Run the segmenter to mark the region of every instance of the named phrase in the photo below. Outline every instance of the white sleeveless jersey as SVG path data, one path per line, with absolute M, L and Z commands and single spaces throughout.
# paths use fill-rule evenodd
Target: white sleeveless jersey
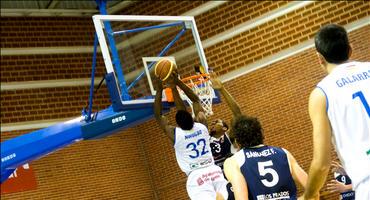
M 350 62 L 336 66 L 331 73 L 320 82 L 317 86 L 325 93 L 327 101 L 327 112 L 331 125 L 333 133 L 333 140 L 339 157 L 355 188 L 364 179 L 370 176 L 370 110 L 369 106 L 370 100 L 370 62 Z
M 189 175 L 192 171 L 197 169 L 206 167 L 214 164 L 214 162 L 211 151 L 210 146 L 209 138 L 210 138 L 207 127 L 200 123 L 194 123 L 193 129 L 189 130 L 184 130 L 180 128 L 176 127 L 175 130 L 175 141 L 174 146 L 177 160 L 178 164 L 182 171 Z

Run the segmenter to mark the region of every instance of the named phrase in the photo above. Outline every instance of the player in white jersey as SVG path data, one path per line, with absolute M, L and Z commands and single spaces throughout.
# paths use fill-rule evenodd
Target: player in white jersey
M 321 28 L 315 37 L 315 44 L 320 63 L 329 74 L 323 79 L 311 93 L 309 101 L 309 112 L 313 127 L 313 136 L 314 154 L 309 173 L 307 187 L 303 197 L 307 199 L 318 197 L 320 188 L 322 187 L 325 181 L 330 167 L 331 159 L 331 148 L 330 141 L 332 140 L 342 164 L 352 181 L 353 187 L 356 193 L 356 199 L 363 200 L 370 200 L 370 110 L 369 106 L 370 98 L 370 63 L 349 61 L 352 50 L 348 38 L 346 30 L 342 27 L 334 24 L 330 24 Z
M 197 120 L 205 122 L 206 121 L 205 116 L 201 111 L 199 97 L 195 95 L 191 89 L 189 88 L 175 76 L 171 75 L 169 86 L 171 87 L 176 106 L 178 110 L 176 114 L 176 122 L 179 127 L 175 127 L 168 124 L 166 117 L 161 115 L 162 105 L 161 101 L 162 87 L 162 82 L 158 80 L 156 98 L 155 96 L 154 111 L 155 117 L 160 126 L 171 140 L 174 144 L 177 162 L 180 168 L 188 177 L 186 185 L 189 197 L 193 200 L 206 200 L 227 199 L 228 194 L 226 188 L 227 182 L 222 172 L 221 168 L 215 165 L 212 155 L 209 142 L 209 135 L 207 127 L 201 123 L 198 123 L 194 121 L 191 115 L 186 109 L 184 104 L 180 97 L 176 87 L 177 84 L 193 102 L 194 113 Z

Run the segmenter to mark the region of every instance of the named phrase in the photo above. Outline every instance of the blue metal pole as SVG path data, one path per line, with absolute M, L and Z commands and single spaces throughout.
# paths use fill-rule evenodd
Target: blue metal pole
M 153 29 L 160 28 L 162 28 L 176 26 L 183 25 L 183 22 L 177 22 L 175 23 L 166 24 L 160 25 L 150 26 L 138 28 L 126 30 L 114 32 L 113 31 L 112 35 L 116 35 L 128 33 L 132 33 L 142 31 Z
M 88 123 L 91 119 L 92 107 L 93 102 L 94 90 L 94 82 L 95 76 L 96 64 L 97 48 L 98 42 L 98 38 L 95 32 L 94 37 L 94 45 L 93 56 L 92 65 L 91 82 L 90 90 L 89 103 L 88 112 L 86 120 Z
M 175 37 L 161 52 L 157 55 L 157 57 L 161 57 L 162 56 L 168 51 L 170 47 L 172 47 L 175 42 L 185 33 L 186 29 L 187 28 L 183 28 Z M 140 74 L 127 88 L 129 90 L 134 86 L 135 86 L 140 79 L 141 79 L 145 72 L 144 69 Z M 154 64 L 156 62 L 152 62 L 148 65 L 148 69 L 150 70 Z
M 115 68 L 116 74 L 117 77 L 119 82 L 119 86 L 121 90 L 122 99 L 125 100 L 130 100 L 131 98 L 128 92 L 126 81 L 123 74 L 121 67 L 122 66 L 118 55 L 118 51 L 116 47 L 114 39 L 112 36 L 112 32 L 113 32 L 111 27 L 110 22 L 104 21 L 104 26 L 108 34 L 107 35 L 108 40 L 112 55 L 113 60 L 113 64 Z M 106 0 L 95 0 L 98 4 L 101 14 L 106 15 L 107 15 L 106 6 Z

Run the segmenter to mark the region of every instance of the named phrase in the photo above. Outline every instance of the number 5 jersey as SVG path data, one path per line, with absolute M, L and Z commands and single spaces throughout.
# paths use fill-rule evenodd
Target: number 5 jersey
M 247 183 L 248 189 L 249 199 L 259 200 L 288 199 L 297 199 L 296 188 L 293 178 L 291 174 L 290 167 L 287 155 L 283 149 L 271 146 L 261 146 L 254 148 L 244 148 L 235 154 L 233 154 Z

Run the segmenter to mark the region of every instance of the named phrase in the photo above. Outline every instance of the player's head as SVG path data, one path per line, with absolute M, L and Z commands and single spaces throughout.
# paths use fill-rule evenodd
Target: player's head
M 323 56 L 326 62 L 334 64 L 339 64 L 344 62 L 348 60 L 351 53 L 351 48 L 349 42 L 348 36 L 346 30 L 342 27 L 338 25 L 334 24 L 329 24 L 322 27 L 318 32 L 315 37 L 315 45 L 317 52 Z
M 216 135 L 222 134 L 226 132 L 229 128 L 229 126 L 221 119 L 217 119 L 213 121 L 212 121 L 210 125 L 210 134 L 211 136 Z
M 188 112 L 184 110 L 180 110 L 178 111 L 177 112 L 175 117 L 176 121 L 176 122 L 179 127 L 184 130 L 191 130 L 193 128 L 194 122 L 192 115 Z
M 243 148 L 247 148 L 263 144 L 264 139 L 263 132 L 261 125 L 257 118 L 243 115 L 239 115 L 233 120 L 231 130 L 232 131 L 234 135 L 236 140 L 242 149 Z

